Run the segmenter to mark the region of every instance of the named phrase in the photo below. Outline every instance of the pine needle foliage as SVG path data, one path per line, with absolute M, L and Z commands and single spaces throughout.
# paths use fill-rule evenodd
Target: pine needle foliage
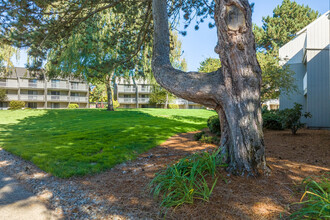
M 193 204 L 194 200 L 202 200 L 208 202 L 210 197 L 219 177 L 216 171 L 218 167 L 226 167 L 226 164 L 220 164 L 219 154 L 220 150 L 218 150 L 212 153 L 205 152 L 201 153 L 196 153 L 180 160 L 166 169 L 157 173 L 155 177 L 149 185 L 150 190 L 155 198 L 161 197 L 161 202 L 160 206 L 167 208 L 180 206 L 186 203 L 189 204 Z M 206 180 L 211 179 L 211 184 Z

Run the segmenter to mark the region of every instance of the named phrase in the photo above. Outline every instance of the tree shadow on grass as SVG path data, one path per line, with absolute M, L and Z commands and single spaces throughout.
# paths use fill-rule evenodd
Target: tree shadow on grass
M 158 145 L 170 137 L 177 133 L 182 133 L 201 129 L 205 126 L 207 118 L 196 117 L 192 116 L 179 116 L 173 115 L 169 118 L 155 116 L 137 110 L 109 112 L 102 110 L 80 110 L 76 111 L 68 110 L 46 110 L 43 115 L 26 117 L 20 120 L 16 123 L 3 125 L 0 134 L 0 144 L 3 148 L 12 153 L 32 162 L 42 169 L 59 177 L 69 177 L 73 175 L 84 175 L 90 173 L 96 173 L 112 167 L 117 164 L 136 158 L 136 156 Z

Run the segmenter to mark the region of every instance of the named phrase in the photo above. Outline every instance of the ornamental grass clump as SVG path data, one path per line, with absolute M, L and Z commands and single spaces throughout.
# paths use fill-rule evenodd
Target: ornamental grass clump
M 330 219 L 330 181 L 329 177 L 322 176 L 320 181 L 316 181 L 310 177 L 304 180 L 303 183 L 305 186 L 305 191 L 299 203 L 295 203 L 302 205 L 302 208 L 297 211 L 291 215 L 291 219 Z
M 221 158 L 219 158 L 220 149 L 212 153 L 205 152 L 201 153 L 197 153 L 184 158 L 172 165 L 167 167 L 166 169 L 156 174 L 156 175 L 149 185 L 151 192 L 155 198 L 161 197 L 161 202 L 160 206 L 168 208 L 171 207 L 177 207 L 185 203 L 192 204 L 196 198 L 197 199 L 205 201 L 209 201 L 210 196 L 220 175 L 216 172 L 218 167 L 226 167 L 226 164 L 220 164 Z M 210 183 L 206 180 L 211 180 Z

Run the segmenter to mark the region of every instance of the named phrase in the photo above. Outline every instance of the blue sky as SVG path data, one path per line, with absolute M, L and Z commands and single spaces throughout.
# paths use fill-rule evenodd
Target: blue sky
M 208 21 L 205 21 L 200 27 L 198 31 L 194 31 L 194 25 L 192 24 L 187 30 L 187 35 L 179 37 L 182 42 L 182 50 L 184 51 L 183 55 L 187 62 L 189 71 L 193 71 L 197 70 L 201 62 L 205 59 L 209 57 L 213 57 L 217 58 L 219 56 L 213 51 L 217 41 L 216 32 L 216 28 L 210 29 L 208 27 Z M 277 5 L 281 4 L 282 0 L 249 0 L 255 3 L 253 16 L 252 17 L 253 22 L 260 26 L 262 25 L 262 16 L 272 15 L 273 10 Z M 296 0 L 297 3 L 307 5 L 311 8 L 318 11 L 323 14 L 329 10 L 330 6 L 329 0 Z M 26 53 L 22 51 L 20 56 L 20 60 L 13 59 L 14 65 L 18 67 L 24 67 L 27 59 Z M 183 30 L 183 27 L 179 27 L 179 30 Z
M 194 31 L 194 25 L 191 25 L 187 30 L 187 36 L 180 36 L 180 40 L 182 41 L 182 48 L 184 52 L 183 55 L 187 62 L 189 71 L 196 71 L 200 65 L 200 62 L 209 57 L 218 58 L 218 54 L 214 53 L 214 48 L 217 42 L 216 28 L 210 29 L 208 27 L 208 23 L 206 20 L 202 26 L 201 24 L 198 31 Z M 281 4 L 283 0 L 249 0 L 255 3 L 254 10 L 252 17 L 253 22 L 257 24 L 258 26 L 262 26 L 262 17 L 273 14 L 273 11 L 276 6 Z M 296 0 L 297 3 L 307 5 L 311 8 L 318 11 L 323 14 L 329 10 L 329 0 Z

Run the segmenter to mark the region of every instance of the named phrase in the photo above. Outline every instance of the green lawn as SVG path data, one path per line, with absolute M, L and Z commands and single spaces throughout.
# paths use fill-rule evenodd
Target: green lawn
M 178 133 L 194 131 L 206 127 L 206 120 L 216 112 L 203 110 L 173 110 L 157 109 L 119 110 L 115 112 L 108 112 L 104 110 L 93 109 L 79 110 L 32 110 L 0 111 L 0 146 L 10 152 L 32 162 L 42 169 L 59 177 L 69 177 L 75 175 L 84 175 L 90 173 L 95 173 L 112 167 L 127 160 L 134 159 L 137 155 L 146 151 L 151 148 L 156 146 L 163 142 L 170 137 Z

